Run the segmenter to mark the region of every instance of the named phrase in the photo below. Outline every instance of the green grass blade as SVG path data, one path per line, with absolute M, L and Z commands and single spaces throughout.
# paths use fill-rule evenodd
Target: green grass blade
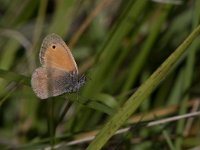
M 110 74 L 110 66 L 111 64 L 113 68 L 113 62 L 115 62 L 115 60 L 113 60 L 118 53 L 120 41 L 130 32 L 133 27 L 133 22 L 135 22 L 138 16 L 144 8 L 147 1 L 145 0 L 137 0 L 137 1 L 133 3 L 133 1 L 130 5 L 125 11 L 124 18 L 123 17 L 121 21 L 120 19 L 120 23 L 116 25 L 114 29 L 115 29 L 111 35 L 110 39 L 106 42 L 104 47 L 103 48 L 103 52 L 100 57 L 100 65 L 96 69 L 92 75 L 92 82 L 88 83 L 87 87 L 85 89 L 84 94 L 89 95 L 97 93 L 101 90 L 103 86 L 102 81 L 106 79 L 101 79 Z M 128 8 L 128 12 L 127 10 Z
M 71 18 L 71 11 L 74 5 L 75 5 L 75 1 L 71 0 L 68 1 L 62 0 L 58 1 L 55 1 L 56 5 L 56 9 L 54 14 L 53 17 L 53 18 L 48 31 L 50 33 L 55 32 L 59 35 L 61 36 L 65 35 L 67 31 L 70 24 L 69 25 Z
M 132 113 L 136 111 L 136 110 L 140 105 L 153 91 L 159 84 L 167 75 L 174 65 L 184 53 L 184 51 L 185 53 L 187 48 L 198 35 L 200 32 L 200 24 L 186 39 L 166 60 L 148 79 L 144 84 L 142 84 L 138 90 L 130 97 L 124 105 L 107 123 L 104 127 L 98 134 L 92 142 L 88 147 L 87 150 L 100 150 L 109 139 L 125 121 L 129 118 Z
M 122 93 L 123 93 L 129 90 L 131 86 L 135 83 L 136 79 L 140 72 L 146 62 L 145 60 L 146 60 L 150 52 L 153 45 L 154 44 L 156 44 L 156 39 L 160 32 L 161 27 L 165 21 L 170 11 L 171 7 L 171 5 L 164 5 L 163 8 L 162 6 L 158 12 L 159 15 L 157 16 L 154 22 L 151 26 L 150 32 L 149 35 L 140 52 L 134 60 L 129 68 L 130 68 L 129 71 L 128 76 L 123 88 L 122 89 Z
M 170 149 L 171 150 L 175 150 L 175 148 L 173 144 L 171 139 L 170 138 L 169 133 L 165 130 L 162 132 L 164 137 L 165 137 L 166 141 L 167 142 Z
M 14 72 L 9 71 L 1 69 L 0 70 L 0 78 L 2 78 L 8 81 L 16 81 L 14 82 L 20 83 L 25 85 L 30 86 L 30 78 L 23 75 L 20 75 Z
M 189 53 L 187 57 L 186 64 L 182 70 L 181 70 L 183 73 L 182 88 L 181 88 L 183 93 L 190 87 L 193 79 L 193 75 L 195 63 L 195 58 L 196 52 L 198 48 L 199 44 L 199 39 L 196 39 L 192 44 L 190 48 L 190 49 Z M 197 11 L 196 12 L 193 18 L 193 23 L 192 25 L 194 29 L 197 25 L 198 25 L 200 13 L 199 8 L 200 10 L 200 1 L 196 1 L 196 3 L 195 7 L 194 12 Z M 182 101 L 181 106 L 179 112 L 179 114 L 183 114 L 187 112 L 187 102 L 189 98 L 189 93 L 187 93 L 184 97 Z M 185 120 L 180 120 L 177 125 L 176 134 L 178 135 L 182 135 L 184 132 L 185 124 Z M 177 150 L 181 150 L 182 149 L 181 145 L 183 144 L 183 138 L 182 136 L 178 136 L 175 141 L 175 145 Z

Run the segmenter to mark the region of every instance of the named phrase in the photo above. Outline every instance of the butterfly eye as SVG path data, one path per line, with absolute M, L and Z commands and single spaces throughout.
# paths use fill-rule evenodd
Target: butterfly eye
M 55 49 L 56 47 L 57 46 L 53 45 L 52 48 Z

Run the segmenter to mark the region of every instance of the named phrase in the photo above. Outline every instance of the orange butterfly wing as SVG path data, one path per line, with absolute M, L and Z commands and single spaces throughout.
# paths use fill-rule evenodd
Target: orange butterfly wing
M 44 39 L 41 47 L 39 56 L 41 64 L 44 66 L 49 67 L 51 67 L 63 70 L 67 72 L 75 71 L 78 73 L 77 65 L 70 51 L 70 50 L 62 39 L 57 35 L 53 33 L 45 37 L 45 39 Z

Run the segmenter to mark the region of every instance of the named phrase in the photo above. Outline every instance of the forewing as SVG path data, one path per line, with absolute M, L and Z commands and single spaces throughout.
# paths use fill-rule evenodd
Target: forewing
M 39 56 L 41 64 L 47 67 L 57 68 L 63 70 L 64 70 L 67 72 L 75 71 L 78 73 L 77 65 L 72 54 L 70 50 L 62 39 L 57 35 L 53 33 L 49 35 L 44 39 L 41 47 Z

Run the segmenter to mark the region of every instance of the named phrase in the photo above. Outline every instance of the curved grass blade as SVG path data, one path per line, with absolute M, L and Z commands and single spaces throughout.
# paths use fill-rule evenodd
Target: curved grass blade
M 111 118 L 103 128 L 97 135 L 90 145 L 87 148 L 87 150 L 93 150 L 93 149 L 97 150 L 101 149 L 104 145 L 109 139 L 125 121 L 129 118 L 131 114 L 135 112 L 136 110 L 141 104 L 153 91 L 161 82 L 164 79 L 181 57 L 185 53 L 187 48 L 193 41 L 198 35 L 200 32 L 200 24 L 183 42 L 166 60 L 147 80 L 145 83 L 141 85 L 138 89 L 127 101 L 122 108 L 120 108 L 116 114 Z

